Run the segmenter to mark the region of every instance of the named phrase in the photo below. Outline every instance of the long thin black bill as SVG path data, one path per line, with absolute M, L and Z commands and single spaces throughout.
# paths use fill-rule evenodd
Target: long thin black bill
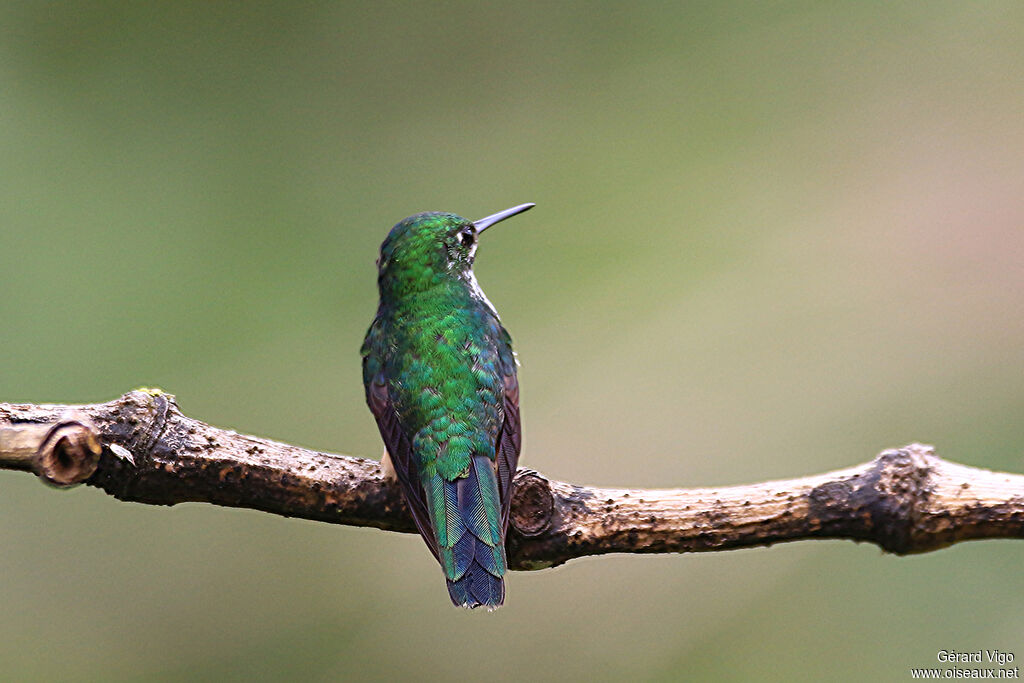
M 535 203 L 526 203 L 505 210 L 479 220 L 473 223 L 479 233 L 493 225 L 508 218 L 528 210 L 534 207 Z

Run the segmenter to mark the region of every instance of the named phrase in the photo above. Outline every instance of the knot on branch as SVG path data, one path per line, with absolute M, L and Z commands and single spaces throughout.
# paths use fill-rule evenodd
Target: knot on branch
M 521 469 L 517 473 L 513 484 L 511 522 L 514 529 L 524 537 L 532 537 L 543 533 L 550 525 L 554 507 L 553 493 L 548 480 L 533 470 Z
M 903 448 L 884 451 L 874 459 L 867 470 L 851 477 L 824 483 L 812 489 L 809 495 L 810 524 L 817 535 L 829 536 L 843 529 L 851 537 L 875 542 L 887 552 L 905 554 L 921 550 L 915 545 L 914 531 L 915 525 L 930 496 L 929 479 L 932 471 L 933 447 L 920 444 L 912 444 Z
M 92 421 L 81 413 L 70 411 L 62 414 L 53 423 L 37 422 L 0 426 L 0 467 L 32 471 L 45 482 L 58 487 L 67 487 L 83 482 L 96 471 L 102 449 L 100 436 Z
M 97 467 L 102 448 L 97 430 L 89 420 L 83 416 L 71 416 L 52 426 L 43 439 L 37 451 L 33 468 L 38 476 L 48 483 L 60 487 L 67 487 L 83 482 L 93 474 Z

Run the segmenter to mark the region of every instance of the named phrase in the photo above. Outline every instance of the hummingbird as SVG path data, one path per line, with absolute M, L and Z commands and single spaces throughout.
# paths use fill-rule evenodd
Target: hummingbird
M 378 262 L 379 306 L 361 349 L 366 399 L 385 443 L 384 466 L 394 472 L 419 532 L 443 570 L 451 600 L 457 607 L 497 609 L 504 601 L 504 578 L 507 568 L 504 541 L 508 525 L 512 482 L 521 449 L 521 434 L 517 364 L 510 336 L 475 278 L 473 267 L 479 236 L 490 227 L 535 206 L 529 202 L 473 222 L 449 212 L 418 213 L 395 224 L 382 244 Z

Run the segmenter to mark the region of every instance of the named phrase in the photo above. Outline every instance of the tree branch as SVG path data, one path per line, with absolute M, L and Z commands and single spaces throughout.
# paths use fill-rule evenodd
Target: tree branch
M 549 480 L 537 472 L 521 469 L 516 476 L 508 545 L 510 566 L 515 569 L 537 569 L 554 566 L 576 557 L 616 552 L 687 552 L 728 549 L 815 538 L 844 538 L 875 543 L 890 553 L 903 554 L 935 550 L 966 539 L 1024 537 L 1024 476 L 952 464 L 937 457 L 930 446 L 915 444 L 882 453 L 871 462 L 848 469 L 804 478 L 714 489 L 619 489 L 588 487 Z M 138 390 L 107 403 L 77 406 L 0 404 L 0 469 L 29 470 L 58 487 L 83 482 L 122 500 L 165 505 L 193 501 L 261 510 L 289 516 L 403 532 L 416 531 L 401 495 L 374 460 L 327 454 L 220 429 L 182 415 L 171 395 L 155 390 Z

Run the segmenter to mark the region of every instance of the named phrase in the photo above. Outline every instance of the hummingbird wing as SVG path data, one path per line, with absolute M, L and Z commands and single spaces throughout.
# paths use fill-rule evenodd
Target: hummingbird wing
M 500 332 L 499 365 L 503 381 L 503 418 L 496 444 L 496 458 L 499 493 L 501 504 L 501 523 L 503 536 L 507 531 L 509 514 L 512 495 L 512 482 L 516 471 L 521 448 L 521 425 L 519 403 L 519 388 L 516 369 L 517 363 L 511 344 L 511 338 L 505 329 L 497 322 Z
M 381 336 L 377 319 L 371 327 L 363 346 L 363 370 L 367 403 L 376 421 L 398 479 L 405 494 L 406 501 L 418 530 L 436 559 L 440 560 L 439 552 L 427 509 L 426 496 L 418 476 L 410 439 L 402 427 L 394 402 L 391 398 L 385 373 L 383 350 L 379 343 Z
M 387 395 L 387 386 L 373 381 L 367 394 L 368 404 L 376 420 L 396 474 L 406 495 L 406 500 L 414 521 L 420 533 L 425 539 L 435 557 L 439 559 L 425 500 L 425 494 L 416 474 L 410 442 L 400 425 L 397 413 Z

